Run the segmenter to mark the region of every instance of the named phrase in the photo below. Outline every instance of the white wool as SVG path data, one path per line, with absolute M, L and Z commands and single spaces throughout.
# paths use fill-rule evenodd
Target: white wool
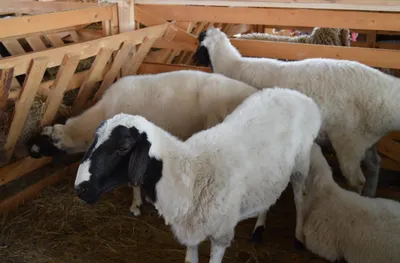
M 319 108 L 312 99 L 296 91 L 276 88 L 262 90 L 249 97 L 219 124 L 209 129 L 197 133 L 183 142 L 140 116 L 118 115 L 106 121 L 104 131 L 122 124 L 130 129 L 133 125 L 141 133 L 145 132 L 151 145 L 148 155 L 163 162 L 162 177 L 156 185 L 157 201 L 153 204 L 168 224 L 170 224 L 177 239 L 188 247 L 186 258 L 187 262 L 198 263 L 197 248 L 200 242 L 211 237 L 212 245 L 210 262 L 221 262 L 225 249 L 230 243 L 234 235 L 234 228 L 238 222 L 266 210 L 275 203 L 290 180 L 294 188 L 296 208 L 301 210 L 302 187 L 309 168 L 310 149 L 320 129 L 321 119 Z M 100 138 L 107 135 L 100 131 L 96 134 Z M 296 228 L 296 233 L 301 233 L 301 228 Z M 301 226 L 301 222 L 296 222 Z
M 317 58 L 291 62 L 280 61 L 275 59 L 242 57 L 238 51 L 230 42 L 226 35 L 218 29 L 209 29 L 200 45 L 205 46 L 208 50 L 214 73 L 219 73 L 231 78 L 242 81 L 259 89 L 278 86 L 284 88 L 295 89 L 314 99 L 321 109 L 323 120 L 323 129 L 327 134 L 337 154 L 342 173 L 346 177 L 351 188 L 360 193 L 364 187 L 364 194 L 371 196 L 375 194 L 377 178 L 367 175 L 367 184 L 359 163 L 364 160 L 365 152 L 369 150 L 376 151 L 375 144 L 384 136 L 392 131 L 400 129 L 400 80 L 360 63 L 352 61 Z
M 400 203 L 389 199 L 364 197 L 344 189 L 337 185 L 333 179 L 331 168 L 322 154 L 319 146 L 314 145 L 311 152 L 311 158 L 310 173 L 306 181 L 306 190 L 307 194 L 304 200 L 303 218 L 304 222 L 303 226 L 305 246 L 312 252 L 331 261 L 344 259 L 349 263 L 396 263 L 400 260 Z

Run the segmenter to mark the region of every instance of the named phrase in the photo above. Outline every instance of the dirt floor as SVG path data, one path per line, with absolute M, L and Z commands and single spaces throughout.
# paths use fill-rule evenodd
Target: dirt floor
M 108 194 L 95 206 L 86 205 L 76 198 L 73 191 L 73 179 L 69 178 L 55 186 L 47 188 L 38 199 L 21 206 L 18 210 L 7 215 L 0 215 L 0 263 L 34 263 L 49 262 L 53 263 L 86 262 L 136 262 L 140 263 L 183 262 L 185 255 L 185 248 L 176 241 L 171 232 L 151 205 L 145 204 L 142 216 L 137 218 L 129 216 L 129 208 L 131 200 L 131 190 L 127 187 L 120 188 Z M 255 246 L 247 241 L 255 223 L 255 219 L 251 219 L 241 222 L 236 229 L 234 242 L 226 251 L 224 262 L 263 263 L 270 262 L 317 263 L 327 262 L 306 251 L 296 250 L 293 245 L 295 218 L 292 190 L 289 186 L 275 205 L 270 209 L 267 219 L 268 226 L 264 236 L 264 244 Z M 200 262 L 208 262 L 209 256 L 209 242 L 204 242 L 200 248 Z

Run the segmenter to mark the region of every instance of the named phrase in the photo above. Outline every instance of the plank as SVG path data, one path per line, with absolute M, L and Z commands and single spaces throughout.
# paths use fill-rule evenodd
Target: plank
M 59 66 L 63 58 L 66 53 L 81 53 L 81 59 L 83 59 L 96 55 L 101 47 L 106 47 L 115 50 L 119 49 L 122 42 L 126 41 L 134 45 L 140 44 L 143 40 L 145 36 L 152 37 L 162 37 L 169 24 L 167 23 L 160 25 L 146 28 L 129 32 L 119 34 L 81 43 L 72 44 L 43 51 L 30 53 L 15 57 L 8 57 L 0 60 L 0 69 L 14 67 L 14 75 L 16 76 L 27 73 L 30 61 L 35 58 L 44 57 L 48 59 L 49 63 L 48 67 L 52 67 Z
M 8 162 L 11 158 L 14 151 L 15 146 L 22 131 L 23 127 L 31 106 L 35 97 L 36 92 L 42 79 L 48 63 L 46 59 L 42 58 L 37 58 L 32 60 L 30 69 L 27 75 L 24 83 L 22 87 L 21 96 L 15 104 L 15 112 L 8 135 L 7 140 L 4 147 L 6 154 L 6 159 Z
M 231 39 L 231 43 L 236 47 L 243 56 L 250 57 L 263 57 L 280 59 L 299 60 L 310 58 L 322 58 L 343 59 L 356 61 L 374 67 L 400 69 L 400 51 L 396 50 L 375 49 L 358 47 L 346 47 L 322 45 L 302 44 L 292 43 L 274 42 L 255 40 Z
M 58 12 L 77 9 L 87 8 L 91 7 L 95 7 L 98 5 L 95 3 L 85 3 L 63 2 L 46 2 L 46 3 L 34 1 L 24 1 L 6 0 L 2 0 L 0 3 L 0 10 L 3 12 L 8 12 L 12 13 L 17 12 L 28 14 L 37 14 Z
M 65 45 L 61 38 L 58 34 L 48 34 L 47 33 L 46 38 L 49 40 L 53 47 L 59 47 Z
M 46 187 L 54 184 L 58 182 L 62 179 L 68 176 L 75 174 L 79 166 L 79 161 L 65 168 L 55 172 L 49 176 L 42 179 L 38 182 L 28 187 L 14 195 L 0 202 L 0 213 L 5 213 L 14 210 L 21 205 L 39 195 L 42 190 Z
M 92 65 L 90 69 L 88 74 L 83 82 L 78 94 L 75 99 L 72 110 L 77 114 L 84 108 L 84 105 L 92 94 L 95 87 L 96 82 L 99 77 L 103 72 L 105 66 L 109 60 L 112 53 L 114 49 L 108 48 L 101 48 Z
M 378 141 L 377 148 L 379 152 L 390 158 L 396 162 L 400 165 L 400 143 L 396 142 L 391 138 L 387 136 Z
M 132 66 L 131 66 L 129 71 L 129 75 L 136 75 L 138 69 L 142 63 L 144 59 L 153 45 L 156 39 L 155 38 L 151 38 L 145 37 L 144 41 L 143 42 L 136 53 L 133 57 L 131 63 L 132 61 Z
M 125 32 L 133 31 L 135 28 L 134 6 L 134 1 L 124 0 L 118 0 L 118 11 L 119 29 L 120 33 Z
M 123 64 L 126 60 L 129 53 L 133 46 L 130 44 L 126 42 L 124 42 L 121 48 L 117 53 L 113 62 L 110 69 L 107 72 L 99 88 L 94 97 L 95 101 L 101 98 L 101 97 L 105 90 L 109 88 L 113 83 L 117 76 Z
M 42 51 L 47 49 L 47 48 L 43 42 L 40 38 L 39 36 L 28 36 L 30 37 L 26 37 L 26 40 L 30 46 L 31 46 L 32 50 L 37 51 Z
M 154 14 L 150 11 L 139 9 L 135 6 L 135 19 L 143 24 L 147 26 L 152 26 L 165 23 L 169 20 L 161 15 Z M 184 47 L 194 51 L 197 47 L 197 38 L 184 30 L 178 27 L 174 27 L 175 31 L 172 36 L 173 38 L 174 44 L 178 44 Z M 191 18 L 186 20 L 176 20 L 179 21 L 191 21 Z
M 197 0 L 135 0 L 135 4 L 141 4 L 154 5 L 158 4 L 171 5 L 216 6 L 243 7 L 262 7 L 285 8 L 308 9 L 324 9 L 341 10 L 376 11 L 381 11 L 396 12 L 400 11 L 400 3 L 396 0 L 391 0 L 387 1 L 381 0 L 327 0 L 253 0 L 205 0 L 201 1 Z
M 17 39 L 8 39 L 6 40 L 2 40 L 2 42 L 5 47 L 12 56 L 17 55 L 24 54 L 25 52 L 25 51 L 22 47 L 20 43 L 19 43 Z
M 0 70 L 0 121 L 2 118 L 4 113 L 4 109 L 8 98 L 12 80 L 13 78 L 13 68 L 9 68 L 11 69 L 6 69 Z
M 400 23 L 398 23 L 398 13 L 389 13 L 354 11 L 323 10 L 301 9 L 265 8 L 247 8 L 237 7 L 233 8 L 227 7 L 205 6 L 195 6 L 161 5 L 135 5 L 135 17 L 140 17 L 144 14 L 150 14 L 154 16 L 161 17 L 166 20 L 185 21 L 199 21 L 219 23 L 245 24 L 262 25 L 274 25 L 282 27 L 286 26 L 309 27 L 314 27 L 316 26 L 323 27 L 364 29 L 373 30 L 400 31 Z
M 10 18 L 8 19 L 0 19 L 0 38 L 2 38 L 27 34 L 67 27 L 98 22 L 112 19 L 112 10 L 111 6 L 98 6 L 89 8 L 53 13 L 36 15 Z
M 62 101 L 65 92 L 67 88 L 76 69 L 80 59 L 80 54 L 66 54 L 57 73 L 56 79 L 55 79 L 53 88 L 51 90 L 46 100 L 45 108 L 45 112 L 43 117 L 41 121 L 41 126 L 50 125 L 53 121 L 59 107 Z
M 51 162 L 52 158 L 51 157 L 47 157 L 38 159 L 35 159 L 30 157 L 26 157 L 26 158 L 19 160 L 8 165 L 0 168 L 0 186 L 8 183 L 19 178 L 24 175 L 37 169 Z
M 212 72 L 210 68 L 206 67 L 201 67 L 185 65 L 168 64 L 156 63 L 150 63 L 146 62 L 141 64 L 138 70 L 138 74 L 156 74 L 166 72 L 184 70 L 195 70 L 207 72 L 211 73 Z

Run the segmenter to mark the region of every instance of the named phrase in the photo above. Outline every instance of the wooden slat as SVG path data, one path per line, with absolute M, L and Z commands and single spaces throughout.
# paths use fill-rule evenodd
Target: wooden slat
M 7 40 L 3 40 L 2 42 L 3 44 L 6 48 L 10 54 L 14 56 L 15 55 L 24 54 L 25 52 L 25 51 L 22 47 L 20 43 L 19 43 L 17 39 L 9 39 Z
M 47 34 L 46 36 L 48 40 L 49 40 L 53 47 L 60 47 L 64 45 L 64 43 L 61 38 L 58 34 Z
M 144 62 L 146 63 L 142 63 L 138 70 L 138 74 L 156 74 L 166 72 L 182 70 L 195 70 L 207 72 L 212 72 L 210 68 L 206 67 L 201 67 L 185 65 L 166 64 L 156 63 L 150 63 Z
M 79 54 L 67 54 L 64 58 L 58 71 L 54 84 L 54 86 L 51 90 L 48 97 L 47 96 L 45 111 L 44 115 L 41 121 L 41 126 L 50 125 L 53 121 L 59 107 L 62 101 L 64 93 L 66 90 L 76 69 L 79 62 L 80 56 Z
M 242 24 L 287 26 L 310 27 L 347 28 L 375 30 L 400 31 L 400 23 L 398 23 L 399 15 L 395 13 L 365 12 L 359 11 L 312 10 L 302 9 L 264 8 L 243 8 L 239 7 L 235 8 L 226 7 L 162 5 L 135 5 L 135 17 L 142 17 L 143 13 L 161 17 L 166 20 L 187 21 L 197 21 Z
M 76 114 L 80 112 L 84 107 L 84 105 L 92 94 L 95 87 L 96 81 L 99 77 L 99 75 L 103 73 L 104 68 L 111 56 L 113 49 L 109 48 L 101 48 L 83 83 L 75 100 L 73 106 L 73 110 Z
M 122 34 L 122 32 L 126 32 L 133 31 L 135 28 L 134 7 L 134 1 L 120 0 L 118 0 L 118 12 L 119 26 L 119 30 Z
M 33 14 L 50 13 L 78 9 L 94 7 L 98 5 L 95 3 L 85 3 L 63 2 L 46 2 L 46 3 L 34 1 L 24 1 L 6 0 L 2 0 L 0 3 L 0 10 L 3 12 L 8 12 L 12 13 L 17 12 L 28 14 Z
M 4 113 L 4 109 L 8 98 L 12 80 L 13 76 L 13 68 L 9 68 L 11 69 L 7 69 L 1 70 L 0 68 L 0 121 L 2 118 Z
M 105 6 L 103 7 L 99 6 L 83 9 L 37 15 L 18 17 L 6 19 L 0 19 L 0 38 L 2 38 L 21 35 L 67 27 L 84 24 L 97 22 L 112 19 L 112 10 L 111 6 Z
M 48 157 L 38 159 L 30 158 L 32 157 L 28 157 L 23 159 L 22 159 L 15 162 L 4 167 L 0 167 L 0 186 L 19 178 L 25 174 L 33 171 L 51 162 L 52 158 Z
M 400 143 L 393 141 L 391 137 L 386 136 L 380 140 L 377 146 L 378 151 L 383 154 L 389 157 L 400 165 Z
M 82 43 L 73 44 L 60 47 L 39 52 L 35 52 L 15 57 L 9 57 L 0 60 L 0 68 L 7 68 L 14 67 L 14 75 L 17 76 L 26 73 L 30 61 L 35 58 L 42 57 L 48 58 L 49 62 L 48 67 L 54 67 L 60 65 L 65 53 L 81 53 L 81 59 L 83 59 L 96 55 L 101 47 L 106 47 L 115 50 L 119 48 L 122 42 L 126 41 L 134 45 L 140 44 L 143 40 L 145 36 L 152 37 L 162 37 L 169 24 L 166 23 L 161 25 L 156 26 L 119 34 Z
M 178 44 L 190 50 L 196 50 L 197 46 L 197 38 L 184 30 L 178 27 L 174 27 L 175 31 L 173 38 L 175 44 Z M 135 17 L 136 21 L 138 21 L 147 26 L 152 26 L 162 24 L 167 22 L 167 19 L 165 17 L 156 15 L 152 13 L 145 10 L 141 10 L 138 12 L 136 12 L 137 8 L 135 6 Z M 189 20 L 176 20 L 179 21 L 191 21 L 191 19 L 187 19 Z
M 15 104 L 15 112 L 8 135 L 6 143 L 4 147 L 7 154 L 6 159 L 8 162 L 12 156 L 16 144 L 21 133 L 27 116 L 29 112 L 31 106 L 35 97 L 36 92 L 43 77 L 48 61 L 44 59 L 37 58 L 37 59 L 32 60 L 30 69 L 26 77 L 24 84 L 22 88 L 21 95 L 19 99 Z
M 140 4 L 155 5 L 159 4 L 170 5 L 183 5 L 218 6 L 241 7 L 264 7 L 285 8 L 308 9 L 322 9 L 341 10 L 376 11 L 381 11 L 396 12 L 400 11 L 400 3 L 396 0 L 391 0 L 387 1 L 381 0 L 333 0 L 278 0 L 252 0 L 248 1 L 242 0 L 201 0 L 203 1 L 195 0 L 135 0 L 135 4 Z
M 102 95 L 107 88 L 113 83 L 117 76 L 117 75 L 123 64 L 126 60 L 129 53 L 132 48 L 132 45 L 128 43 L 124 42 L 121 48 L 118 52 L 114 60 L 110 69 L 106 74 L 102 83 L 95 95 L 94 98 L 95 101 L 101 98 Z
M 320 45 L 274 42 L 255 40 L 247 40 L 231 39 L 231 43 L 236 47 L 243 56 L 252 57 L 262 57 L 295 60 L 300 60 L 308 58 L 327 58 L 353 60 L 374 67 L 400 69 L 400 51 L 394 50 L 375 49 L 356 47 L 348 47 L 334 46 Z
M 138 69 L 142 63 L 145 57 L 148 53 L 149 51 L 156 39 L 155 38 L 151 38 L 145 37 L 144 41 L 143 42 L 140 46 L 137 52 L 133 57 L 132 61 L 132 65 L 129 71 L 129 75 L 136 75 Z
M 62 179 L 68 176 L 71 176 L 76 173 L 77 169 L 79 166 L 79 162 L 78 162 L 56 172 L 34 184 L 21 191 L 14 195 L 0 202 L 0 213 L 5 213 L 15 209 L 19 206 L 32 199 L 39 194 L 46 187 L 54 184 L 58 182 Z
M 45 45 L 42 40 L 41 40 L 39 36 L 29 36 L 31 37 L 27 37 L 26 40 L 31 47 L 34 51 L 42 51 L 47 49 Z

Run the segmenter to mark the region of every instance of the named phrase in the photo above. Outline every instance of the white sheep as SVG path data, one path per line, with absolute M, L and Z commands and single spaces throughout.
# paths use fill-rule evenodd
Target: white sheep
M 234 229 L 238 222 L 267 210 L 279 197 L 291 180 L 297 213 L 301 215 L 304 181 L 309 169 L 310 150 L 321 126 L 321 117 L 318 106 L 312 99 L 296 91 L 276 88 L 263 90 L 251 95 L 219 124 L 209 129 L 198 132 L 184 142 L 141 116 L 135 115 L 119 114 L 101 124 L 96 133 L 94 142 L 82 160 L 78 170 L 75 182 L 76 195 L 88 204 L 96 203 L 101 194 L 129 181 L 136 185 L 142 185 L 145 193 L 165 220 L 166 224 L 170 224 L 177 239 L 187 247 L 186 262 L 198 263 L 198 246 L 203 240 L 210 238 L 212 242 L 210 263 L 221 262 L 226 248 L 234 237 Z M 296 237 L 301 238 L 301 216 L 296 224 Z M 124 176 L 113 173 L 114 170 L 129 172 Z
M 360 63 L 352 61 L 317 58 L 291 62 L 280 61 L 275 59 L 242 57 L 238 51 L 230 42 L 226 35 L 218 29 L 212 28 L 199 34 L 199 46 L 195 55 L 196 59 L 203 65 L 211 65 L 214 72 L 242 81 L 259 89 L 276 86 L 297 90 L 314 99 L 321 109 L 323 120 L 323 128 L 336 152 L 342 173 L 347 178 L 350 188 L 364 195 L 373 196 L 376 190 L 378 178 L 378 174 L 372 173 L 363 175 L 359 164 L 371 162 L 365 155 L 366 151 L 377 152 L 376 143 L 389 132 L 400 129 L 400 80 Z
M 389 199 L 364 197 L 341 188 L 333 179 L 331 168 L 322 154 L 320 147 L 315 144 L 311 151 L 311 158 L 310 173 L 306 180 L 306 196 L 304 197 L 303 222 L 304 245 L 310 251 L 332 262 L 337 261 L 345 261 L 349 263 L 398 263 L 400 259 L 400 203 Z M 379 155 L 371 157 L 378 162 Z
M 246 84 L 226 77 L 219 74 L 213 74 L 190 70 L 180 71 L 150 75 L 124 76 L 110 87 L 96 104 L 78 116 L 68 119 L 65 125 L 60 124 L 44 127 L 41 135 L 32 139 L 29 144 L 31 156 L 37 158 L 44 156 L 55 156 L 66 153 L 68 154 L 85 152 L 93 141 L 93 136 L 97 126 L 103 121 L 119 113 L 139 114 L 182 139 L 186 139 L 196 132 L 214 125 L 220 122 L 249 95 L 258 90 Z M 132 205 L 130 210 L 134 216 L 140 215 L 140 208 L 142 201 L 139 188 L 134 187 Z
M 315 27 L 310 35 L 292 36 L 282 36 L 273 34 L 263 33 L 256 33 L 238 34 L 234 36 L 237 40 L 238 39 L 261 40 L 279 42 L 303 43 L 308 44 L 330 45 L 339 46 L 350 46 L 351 42 L 349 29 L 337 28 L 325 28 Z

